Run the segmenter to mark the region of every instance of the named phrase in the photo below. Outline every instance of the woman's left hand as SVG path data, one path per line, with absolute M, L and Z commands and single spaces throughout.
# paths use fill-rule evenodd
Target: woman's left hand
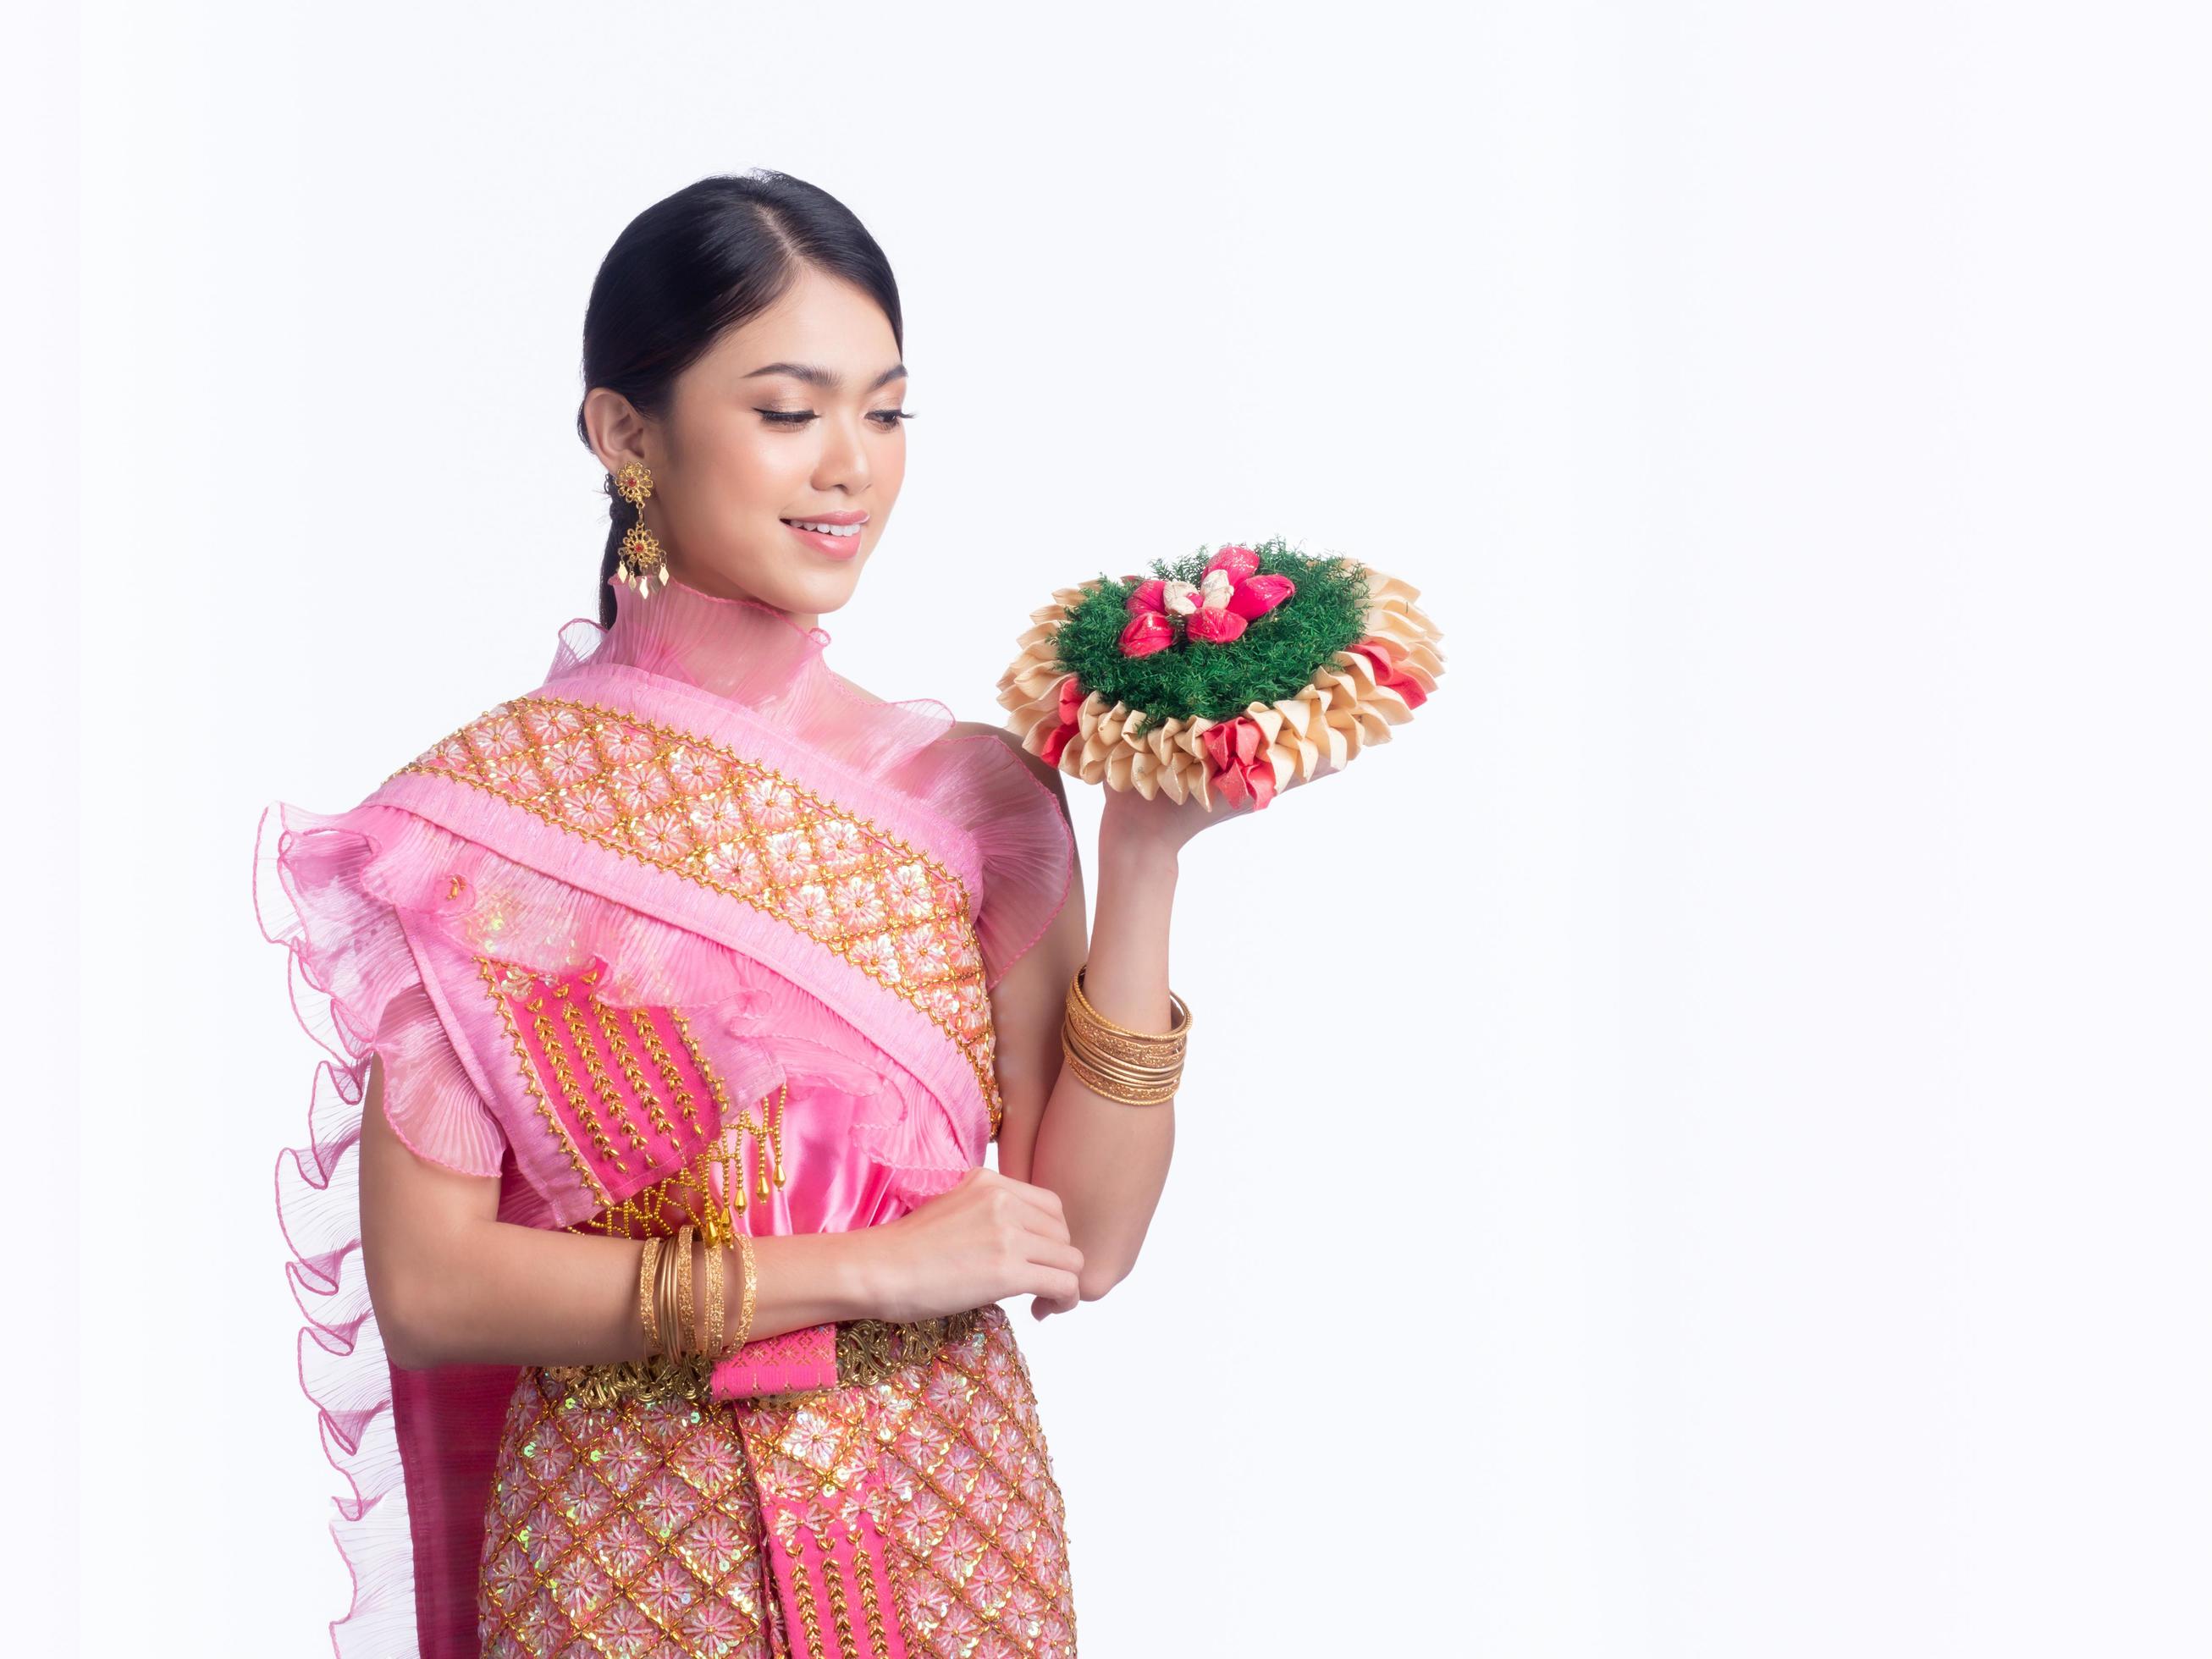
M 1221 797 L 1218 789 L 1212 811 L 1194 798 L 1177 803 L 1162 791 L 1148 800 L 1133 790 L 1107 789 L 1102 812 L 1100 838 L 1103 846 L 1109 838 L 1122 845 L 1142 845 L 1152 850 L 1175 854 L 1205 828 L 1262 811 L 1248 799 L 1237 804 Z M 1277 798 L 1307 781 L 1294 773 L 1274 791 Z

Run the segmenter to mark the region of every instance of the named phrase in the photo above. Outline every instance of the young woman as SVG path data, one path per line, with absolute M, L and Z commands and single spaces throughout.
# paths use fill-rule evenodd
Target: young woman
M 704 179 L 641 214 L 605 258 L 586 314 L 580 433 L 605 471 L 614 521 L 601 571 L 599 622 L 568 625 L 546 683 L 459 727 L 343 814 L 270 807 L 255 878 L 264 932 L 293 952 L 333 1064 L 318 1081 L 307 1141 L 280 1161 L 279 1206 L 303 1310 L 302 1378 L 353 1492 L 334 1528 L 356 1581 L 352 1607 L 331 1627 L 341 1655 L 1060 1656 L 1076 1651 L 1066 1518 L 1006 1299 L 1041 1317 L 1103 1295 L 1130 1270 L 1164 1186 L 1186 1011 L 1168 989 L 1170 921 L 1180 846 L 1218 815 L 1121 792 L 1105 798 L 1091 938 L 1058 775 L 996 728 L 957 722 L 934 701 L 881 702 L 830 668 L 819 618 L 853 601 L 888 527 L 906 464 L 900 300 L 884 254 L 852 213 L 786 174 Z M 1123 1063 L 1063 1070 L 1063 1030 Z

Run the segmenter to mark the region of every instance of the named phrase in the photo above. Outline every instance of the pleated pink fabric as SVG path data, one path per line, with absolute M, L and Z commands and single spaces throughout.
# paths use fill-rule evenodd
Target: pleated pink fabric
M 724 1094 L 730 1107 L 781 1098 L 787 1182 L 750 1202 L 738 1224 L 754 1233 L 840 1231 L 892 1220 L 984 1161 L 998 1114 L 988 992 L 1036 943 L 1068 896 L 1073 843 L 1054 794 L 997 733 L 962 730 L 937 701 L 874 702 L 830 670 L 825 629 L 802 629 L 777 611 L 671 582 L 646 599 L 623 587 L 611 630 L 580 618 L 562 628 L 544 684 L 454 729 L 343 813 L 271 804 L 257 832 L 254 900 L 264 935 L 287 949 L 294 1010 L 325 1053 L 313 1075 L 305 1139 L 278 1158 L 276 1206 L 303 1316 L 298 1367 L 331 1462 L 347 1480 L 332 1529 L 355 1580 L 351 1606 L 330 1627 L 340 1659 L 488 1651 L 486 1513 L 515 1474 L 500 1449 L 543 1373 L 510 1365 L 403 1371 L 387 1362 L 361 1267 L 356 1158 L 369 1056 L 382 1054 L 386 1117 L 419 1157 L 499 1183 L 501 1219 L 534 1227 L 592 1227 L 714 1136 Z M 1053 1539 L 1039 1564 L 1006 1552 L 1023 1592 L 999 1614 L 966 1600 L 945 1618 L 1028 1652 L 1073 1651 L 1054 1486 Z M 560 1043 L 586 1065 L 635 1065 L 686 1103 L 685 1119 L 617 1124 L 551 1088 L 545 1066 Z M 598 1026 L 518 1028 L 530 987 L 589 984 Z M 1021 1382 L 996 1397 L 1020 1419 L 1027 1382 L 1002 1318 L 971 1358 Z M 645 1622 L 630 1652 L 751 1654 L 738 1641 L 688 1647 L 672 1625 Z M 937 1623 L 920 1590 L 900 1590 L 909 1622 Z M 759 1652 L 785 1651 L 783 1632 L 762 1626 Z M 1050 1481 L 1040 1463 L 1026 1477 L 1036 1504 Z M 902 1650 L 935 1650 L 913 1629 Z

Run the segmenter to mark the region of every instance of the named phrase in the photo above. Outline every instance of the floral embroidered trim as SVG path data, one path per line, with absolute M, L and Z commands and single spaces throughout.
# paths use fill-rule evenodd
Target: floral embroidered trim
M 694 735 L 597 703 L 532 695 L 498 705 L 397 771 L 443 776 L 502 797 L 553 826 L 744 902 L 780 920 L 909 1001 L 952 1040 L 975 1073 L 995 1138 L 1004 1110 L 994 1068 L 995 1036 L 966 886 L 948 866 L 767 766 Z

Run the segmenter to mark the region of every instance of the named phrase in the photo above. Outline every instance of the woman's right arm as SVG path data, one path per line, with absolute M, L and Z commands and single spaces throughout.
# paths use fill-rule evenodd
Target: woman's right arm
M 498 1180 L 459 1173 L 417 1156 L 400 1140 L 384 1114 L 381 1057 L 372 1057 L 363 1109 L 360 1180 L 363 1267 L 380 1330 L 392 1362 L 409 1370 L 460 1363 L 580 1364 L 635 1360 L 644 1352 L 637 1292 L 642 1242 L 525 1226 L 497 1220 Z M 1080 1262 L 1052 1193 L 976 1168 L 951 1189 L 890 1224 L 846 1232 L 756 1237 L 756 1308 L 750 1335 L 757 1339 L 846 1318 L 927 1318 L 1018 1294 L 1070 1295 Z M 738 1261 L 729 1249 L 726 1316 L 733 1322 L 738 1304 Z

